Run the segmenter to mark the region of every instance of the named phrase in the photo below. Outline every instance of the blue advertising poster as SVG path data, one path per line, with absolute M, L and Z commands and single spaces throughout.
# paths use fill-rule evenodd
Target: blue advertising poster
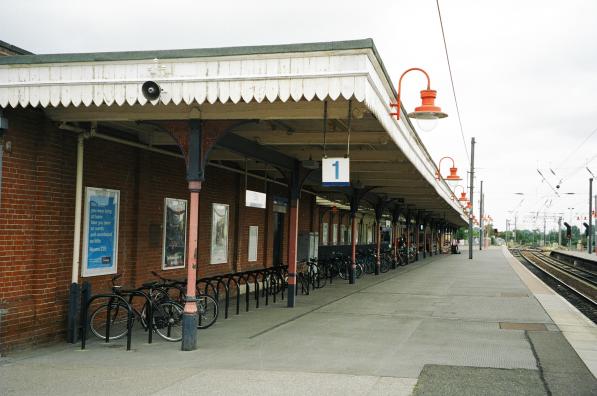
M 83 266 L 82 273 L 83 276 L 90 276 L 116 273 L 117 267 L 117 255 L 119 199 L 119 191 L 87 187 L 86 190 L 85 213 L 84 236 Z

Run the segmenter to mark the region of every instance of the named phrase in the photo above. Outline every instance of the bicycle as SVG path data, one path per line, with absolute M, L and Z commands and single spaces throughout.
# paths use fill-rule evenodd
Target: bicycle
M 365 251 L 359 251 L 359 254 L 357 256 L 357 263 L 362 266 L 364 273 L 368 274 L 372 274 L 375 272 L 376 260 L 376 256 L 373 251 L 373 250 L 369 249 Z
M 215 323 L 218 317 L 219 311 L 219 305 L 216 299 L 209 295 L 202 293 L 197 288 L 195 297 L 196 299 L 198 322 L 197 329 L 207 329 Z M 170 279 L 163 277 L 154 271 L 150 272 L 159 279 L 162 283 L 156 282 L 152 283 L 153 288 L 158 295 L 165 295 L 182 305 L 184 305 L 186 297 L 186 280 L 182 280 Z M 174 290 L 174 296 L 171 295 Z
M 335 268 L 335 270 L 338 274 L 341 279 L 346 280 L 350 279 L 350 273 L 352 269 L 352 261 L 350 257 L 345 255 L 337 254 L 332 257 L 332 264 Z M 355 264 L 355 275 L 357 279 L 361 277 L 364 271 L 362 264 L 358 262 L 358 257 Z
M 391 267 L 392 260 L 393 260 L 392 256 L 391 251 L 387 250 L 380 252 L 380 272 L 383 273 L 387 273 Z
M 311 259 L 307 262 L 308 272 L 308 277 L 313 289 L 317 289 L 322 288 L 327 284 L 327 280 L 328 276 L 326 276 L 326 272 L 323 265 L 320 265 L 317 259 Z
M 146 285 L 133 289 L 125 289 L 115 283 L 123 275 L 119 274 L 112 277 L 112 294 L 128 298 L 128 306 L 119 299 L 112 299 L 96 308 L 90 317 L 89 324 L 91 331 L 96 337 L 105 340 L 109 330 L 109 340 L 116 340 L 125 336 L 128 332 L 127 322 L 129 309 L 132 309 L 133 321 L 138 320 L 146 332 L 150 330 L 147 320 L 149 305 L 151 303 L 152 313 L 151 330 L 167 341 L 176 342 L 182 340 L 182 322 L 183 306 L 165 296 L 154 297 L 150 286 Z M 145 301 L 141 310 L 137 310 L 132 303 L 135 296 L 144 297 Z

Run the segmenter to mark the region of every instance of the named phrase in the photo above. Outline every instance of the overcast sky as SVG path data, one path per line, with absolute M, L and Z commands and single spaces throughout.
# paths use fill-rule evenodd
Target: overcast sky
M 476 181 L 484 180 L 486 196 L 486 213 L 490 213 L 501 230 L 517 211 L 519 228 L 543 225 L 543 211 L 579 224 L 575 217 L 588 213 L 588 166 L 597 176 L 597 132 L 597 100 L 597 0 L 440 0 L 448 47 L 467 146 L 474 135 L 478 142 L 475 158 L 478 173 Z M 433 157 L 453 156 L 462 175 L 468 166 L 452 93 L 435 0 L 301 1 L 214 1 L 154 0 L 132 1 L 0 0 L 2 15 L 0 39 L 35 53 L 83 52 L 235 46 L 373 38 L 392 79 L 396 82 L 403 71 L 410 67 L 422 67 L 430 73 L 432 87 L 438 91 L 437 103 L 450 115 L 433 132 L 419 134 Z M 412 74 L 404 80 L 404 104 L 408 110 L 417 105 L 418 93 L 425 83 L 420 76 Z M 551 189 L 561 184 L 559 198 Z M 533 220 L 531 214 L 538 211 L 541 219 Z M 548 181 L 542 181 L 538 168 Z M 548 229 L 556 223 L 548 220 Z

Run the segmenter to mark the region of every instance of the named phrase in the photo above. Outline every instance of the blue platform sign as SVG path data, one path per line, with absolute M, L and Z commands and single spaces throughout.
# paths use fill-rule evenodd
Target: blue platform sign
M 99 275 L 112 274 L 117 273 L 118 239 L 119 199 L 119 190 L 113 190 L 87 187 L 85 197 L 84 249 L 83 251 L 82 276 L 86 277 Z

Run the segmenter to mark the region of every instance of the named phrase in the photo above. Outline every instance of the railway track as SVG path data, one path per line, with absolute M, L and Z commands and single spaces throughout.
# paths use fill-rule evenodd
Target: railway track
M 527 268 L 572 304 L 596 324 L 597 322 L 597 273 L 588 268 L 579 268 L 575 266 L 548 256 L 539 251 L 527 249 L 511 249 L 512 254 Z

